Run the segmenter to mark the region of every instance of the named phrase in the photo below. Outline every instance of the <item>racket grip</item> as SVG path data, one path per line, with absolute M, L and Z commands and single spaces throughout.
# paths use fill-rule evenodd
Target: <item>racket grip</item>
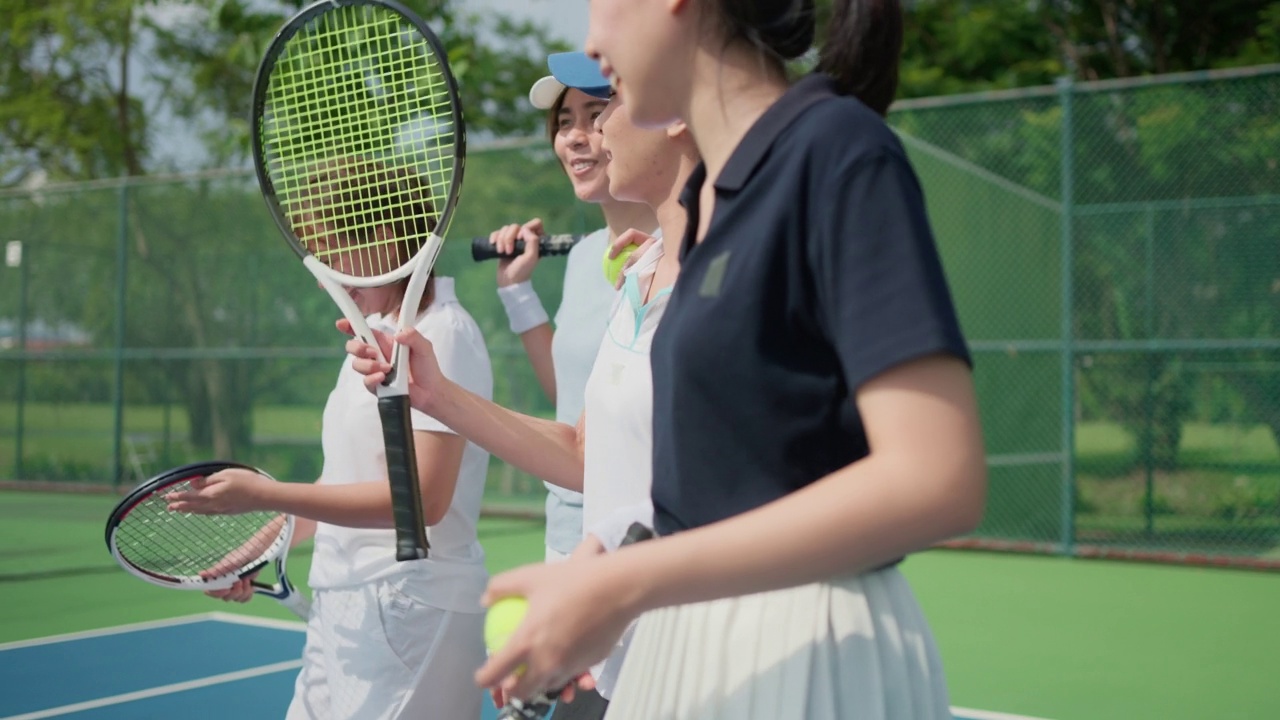
M 539 243 L 539 252 L 540 256 L 566 255 L 583 236 L 561 234 L 541 237 Z M 494 259 L 514 257 L 524 252 L 525 245 L 523 240 L 516 239 L 514 254 L 508 255 L 500 255 L 487 237 L 478 237 L 472 239 L 472 257 L 475 262 L 481 262 Z
M 396 534 L 396 557 L 398 561 L 409 561 L 427 558 L 429 547 L 426 534 L 410 415 L 409 398 L 405 395 L 378 398 L 379 412 L 383 429 L 385 452 L 392 503 L 392 511 Z

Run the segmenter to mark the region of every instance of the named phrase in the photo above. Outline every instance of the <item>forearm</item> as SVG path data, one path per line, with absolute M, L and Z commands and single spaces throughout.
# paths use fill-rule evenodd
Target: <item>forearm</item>
M 311 518 L 295 515 L 294 530 L 290 545 L 291 547 L 295 547 L 312 539 L 316 533 L 317 521 Z
M 341 485 L 332 485 L 301 483 L 274 483 L 266 488 L 261 504 L 264 508 L 297 516 L 295 542 L 303 529 L 308 529 L 308 537 L 314 535 L 316 521 L 352 528 L 388 528 L 393 527 L 389 484 L 384 481 L 371 481 Z
M 549 323 L 543 323 L 521 334 L 520 338 L 539 384 L 548 398 L 555 404 L 557 390 L 552 352 L 553 329 Z
M 510 285 L 498 287 L 498 295 L 506 311 L 511 331 L 519 336 L 541 387 L 552 402 L 556 400 L 556 387 L 551 349 L 553 332 L 550 320 L 530 281 L 526 280 Z
M 583 456 L 576 429 L 566 424 L 525 415 L 512 411 L 449 383 L 430 408 L 424 410 L 454 431 L 510 464 L 543 480 L 567 489 L 581 492 L 583 485 Z
M 889 462 L 873 462 L 869 457 L 768 505 L 715 524 L 622 550 L 609 570 L 620 579 L 631 578 L 620 586 L 635 589 L 630 600 L 638 611 L 790 587 L 830 577 L 863 572 L 972 529 L 980 518 L 985 489 L 985 473 L 968 469 L 969 477 L 950 482 L 923 482 Z

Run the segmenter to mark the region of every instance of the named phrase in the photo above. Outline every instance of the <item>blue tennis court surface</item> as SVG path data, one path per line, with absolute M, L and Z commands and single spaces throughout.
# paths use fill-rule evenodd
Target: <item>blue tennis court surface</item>
M 304 640 L 303 624 L 215 613 L 0 645 L 0 673 L 4 689 L 0 696 L 0 720 L 34 720 L 57 717 L 72 720 L 226 720 L 276 720 L 283 717 L 290 700 Z M 1017 716 L 956 708 L 956 720 L 1036 720 Z M 485 697 L 481 720 L 491 720 L 497 715 L 485 693 Z

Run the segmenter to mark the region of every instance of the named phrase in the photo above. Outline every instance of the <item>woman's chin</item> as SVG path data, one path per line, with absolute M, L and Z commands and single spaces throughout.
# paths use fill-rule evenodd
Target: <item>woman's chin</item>
M 590 203 L 599 203 L 610 199 L 608 176 L 600 171 L 599 174 L 591 177 L 573 181 L 574 191 L 576 196 L 580 201 Z

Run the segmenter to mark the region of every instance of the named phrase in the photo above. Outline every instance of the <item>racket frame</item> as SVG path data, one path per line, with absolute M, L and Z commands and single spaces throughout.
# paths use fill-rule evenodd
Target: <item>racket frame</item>
M 413 437 L 408 394 L 407 349 L 393 339 L 390 359 L 385 357 L 368 323 L 344 287 L 377 287 L 409 277 L 398 318 L 397 331 L 412 329 L 418 316 L 418 308 L 456 209 L 465 168 L 466 152 L 466 130 L 457 83 L 448 62 L 448 53 L 439 39 L 415 13 L 394 0 L 320 0 L 294 14 L 276 34 L 264 54 L 255 78 L 251 115 L 251 142 L 256 175 L 269 211 L 282 236 L 329 295 L 352 326 L 353 333 L 392 367 L 377 390 L 380 419 L 382 423 L 396 537 L 396 559 L 402 562 L 427 558 L 429 551 Z M 422 248 L 405 264 L 390 273 L 369 277 L 359 277 L 338 272 L 314 256 L 295 234 L 263 159 L 263 123 L 272 73 L 283 50 L 305 25 L 326 12 L 350 6 L 371 6 L 391 10 L 416 29 L 429 46 L 450 96 L 453 171 L 443 208 L 432 205 L 437 217 L 432 230 Z
M 311 603 L 292 583 L 287 576 L 286 565 L 295 526 L 295 517 L 284 513 L 284 525 L 268 547 L 261 555 L 232 572 L 213 578 L 202 578 L 198 576 L 170 576 L 149 571 L 132 563 L 120 549 L 116 541 L 116 534 L 121 523 L 135 508 L 149 498 L 184 481 L 206 477 L 226 469 L 243 469 L 258 473 L 274 480 L 269 474 L 252 466 L 226 461 L 210 461 L 190 464 L 171 469 L 142 483 L 119 501 L 109 516 L 105 530 L 105 540 L 109 551 L 117 564 L 132 575 L 153 585 L 173 589 L 205 591 L 226 589 L 231 587 L 238 581 L 260 571 L 272 563 L 278 580 L 272 584 L 252 580 L 254 593 L 273 598 L 302 618 L 307 618 Z

